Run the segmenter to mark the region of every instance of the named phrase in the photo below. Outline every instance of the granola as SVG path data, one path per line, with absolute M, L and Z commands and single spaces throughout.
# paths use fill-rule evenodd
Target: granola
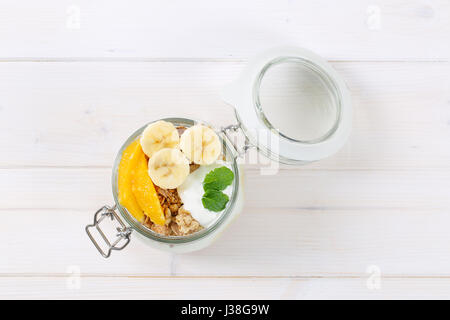
M 156 191 L 164 213 L 166 218 L 164 227 L 153 223 L 147 216 L 144 221 L 144 225 L 159 234 L 166 236 L 185 236 L 194 233 L 203 229 L 203 228 L 191 215 L 188 211 L 184 209 L 182 201 L 178 194 L 177 189 L 165 189 L 155 186 Z
M 189 212 L 185 210 L 181 207 L 176 217 L 175 218 L 175 223 L 178 227 L 178 234 L 180 235 L 184 235 L 194 233 L 202 229 L 203 228 L 199 223 L 199 222 L 194 219 Z

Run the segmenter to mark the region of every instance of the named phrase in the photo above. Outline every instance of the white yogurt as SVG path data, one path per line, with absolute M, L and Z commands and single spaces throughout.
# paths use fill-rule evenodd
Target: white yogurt
M 215 219 L 219 217 L 221 212 L 213 212 L 203 207 L 202 198 L 204 194 L 203 183 L 205 176 L 211 171 L 219 167 L 225 166 L 231 169 L 229 164 L 223 161 L 218 161 L 211 165 L 201 166 L 195 171 L 189 175 L 183 184 L 177 188 L 180 197 L 184 205 L 184 208 L 191 213 L 192 217 L 196 220 L 206 229 Z M 229 185 L 223 192 L 231 199 L 232 185 Z

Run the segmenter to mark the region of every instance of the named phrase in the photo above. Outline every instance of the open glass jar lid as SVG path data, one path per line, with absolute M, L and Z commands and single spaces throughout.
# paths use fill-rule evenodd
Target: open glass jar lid
M 344 82 L 333 68 L 323 59 L 310 51 L 300 48 L 285 47 L 270 50 L 256 57 L 249 62 L 239 78 L 225 88 L 223 92 L 223 97 L 225 101 L 235 107 L 239 125 L 249 142 L 260 150 L 263 154 L 272 159 L 287 164 L 299 164 L 321 159 L 331 155 L 340 149 L 346 141 L 350 133 L 352 116 L 350 95 Z

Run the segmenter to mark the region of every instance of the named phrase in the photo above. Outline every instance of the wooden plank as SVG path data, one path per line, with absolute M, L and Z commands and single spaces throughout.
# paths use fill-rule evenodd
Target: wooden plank
M 190 276 L 303 277 L 329 277 L 356 276 L 365 277 L 367 271 L 375 268 L 384 276 L 430 276 L 449 277 L 450 261 L 448 254 L 450 243 L 448 228 L 449 221 L 448 210 L 409 210 L 401 209 L 331 210 L 259 208 L 247 207 L 235 223 L 210 247 L 198 252 L 181 255 L 174 255 L 151 249 L 134 237 L 125 251 L 113 252 L 111 259 L 102 259 L 84 232 L 84 226 L 92 221 L 93 212 L 89 210 L 1 210 L 2 231 L 0 237 L 0 250 L 4 258 L 0 260 L 0 276 L 49 275 L 65 275 L 68 270 L 77 270 L 84 276 Z
M 297 170 L 281 170 L 275 175 L 262 176 L 258 170 L 244 170 L 245 180 L 244 184 L 247 206 L 251 208 L 280 208 L 347 209 L 354 210 L 367 208 L 432 209 L 448 209 L 450 205 L 450 171 L 444 171 L 331 171 L 307 170 L 301 168 Z M 111 178 L 111 170 L 106 168 L 52 169 L 43 168 L 31 169 L 0 169 L 0 209 L 20 208 L 25 209 L 39 208 L 60 209 L 75 209 L 94 210 L 103 205 L 112 203 Z
M 83 278 L 79 281 L 69 278 L 0 278 L 0 299 L 7 299 L 172 299 L 184 299 L 188 297 L 192 299 L 448 299 L 450 295 L 450 279 L 381 279 L 379 290 L 367 286 L 367 279 L 200 279 L 159 279 L 147 278 L 143 279 L 129 278 Z
M 26 6 L 14 0 L 3 0 L 0 12 L 0 42 L 2 46 L 1 58 L 59 58 L 63 57 L 78 58 L 104 57 L 121 58 L 245 58 L 269 47 L 289 44 L 307 47 L 330 59 L 400 60 L 407 59 L 424 60 L 449 59 L 448 35 L 450 34 L 449 3 L 443 0 L 424 1 L 372 1 L 348 0 L 339 5 L 330 0 L 312 1 L 244 1 L 232 0 L 220 3 L 205 0 L 185 1 L 102 1 L 94 3 L 87 0 L 70 1 L 46 0 L 36 3 L 30 2 Z
M 203 119 L 219 127 L 235 123 L 232 109 L 220 100 L 220 89 L 238 75 L 244 64 L 237 62 L 93 63 L 0 63 L 0 147 L 8 155 L 0 158 L 0 167 L 61 166 L 72 166 L 81 167 L 92 166 L 111 167 L 116 153 L 125 139 L 137 128 L 151 120 L 169 116 L 180 116 Z M 379 170 L 400 170 L 450 168 L 450 151 L 448 140 L 450 133 L 450 63 L 366 63 L 334 63 L 335 67 L 343 76 L 352 92 L 354 107 L 354 119 L 352 136 L 346 146 L 335 156 L 307 166 L 312 169 Z

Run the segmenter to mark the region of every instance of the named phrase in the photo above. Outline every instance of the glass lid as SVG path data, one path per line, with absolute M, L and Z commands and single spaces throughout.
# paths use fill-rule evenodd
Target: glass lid
M 351 122 L 351 104 L 348 90 L 341 78 L 327 62 L 313 53 L 304 49 L 296 48 L 278 48 L 266 52 L 250 61 L 239 78 L 224 89 L 224 100 L 235 107 L 240 126 L 251 143 L 258 147 L 266 156 L 283 163 L 294 164 L 317 160 L 328 156 L 336 152 L 345 142 L 350 132 Z

